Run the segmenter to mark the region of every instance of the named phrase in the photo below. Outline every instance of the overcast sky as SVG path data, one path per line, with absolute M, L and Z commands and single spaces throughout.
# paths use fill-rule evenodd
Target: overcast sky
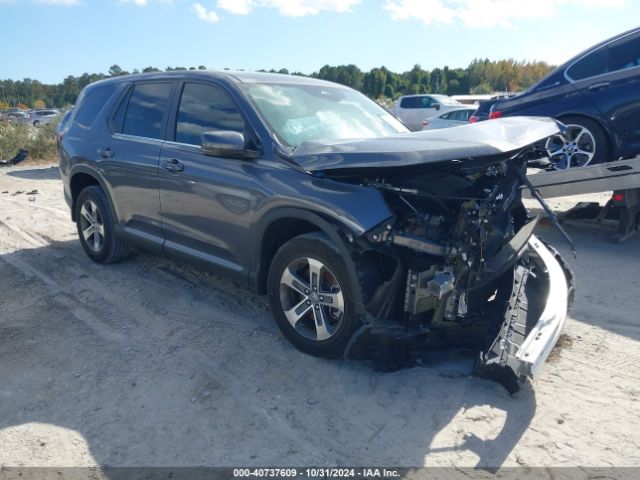
M 205 66 L 216 69 L 228 68 L 249 70 L 283 68 L 310 73 L 324 65 L 354 63 L 366 70 L 383 65 L 395 71 L 405 71 L 417 63 L 426 69 L 443 66 L 466 67 L 473 58 L 542 60 L 559 63 L 597 42 L 640 24 L 640 1 L 625 0 L 226 0 L 0 0 L 0 79 L 35 78 L 47 83 L 59 82 L 68 74 L 103 72 L 116 63 L 126 70 L 151 66 Z

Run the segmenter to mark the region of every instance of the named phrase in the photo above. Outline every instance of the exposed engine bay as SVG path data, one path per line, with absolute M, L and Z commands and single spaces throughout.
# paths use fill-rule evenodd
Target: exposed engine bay
M 540 156 L 535 146 L 546 136 L 558 133 L 560 128 L 550 120 L 514 119 L 506 123 L 488 122 L 480 128 L 456 127 L 449 132 L 370 142 L 307 147 L 298 157 L 310 167 L 321 168 L 321 176 L 378 190 L 393 215 L 357 239 L 353 255 L 374 263 L 380 277 L 373 291 L 364 292 L 366 315 L 362 336 L 379 336 L 423 346 L 444 344 L 479 347 L 481 352 L 476 371 L 486 376 L 497 377 L 511 391 L 517 390 L 517 379 L 534 376 L 555 344 L 564 323 L 572 291 L 571 274 L 558 254 L 533 235 L 539 217 L 529 215 L 522 202 L 522 188 L 528 188 L 566 238 L 571 243 L 553 213 L 526 178 L 527 162 Z M 483 143 L 484 135 L 491 140 Z
M 366 307 L 372 319 L 370 333 L 386 334 L 398 339 L 422 339 L 433 345 L 443 339 L 464 346 L 480 345 L 482 353 L 476 369 L 484 375 L 496 378 L 511 391 L 517 390 L 517 378 L 533 374 L 515 358 L 520 347 L 537 322 L 548 294 L 549 283 L 541 273 L 547 267 L 527 246 L 539 217 L 529 217 L 521 199 L 522 176 L 516 170 L 525 171 L 531 151 L 525 150 L 515 158 L 472 160 L 452 163 L 404 172 L 400 169 L 360 180 L 362 185 L 379 190 L 394 213 L 394 218 L 367 233 L 365 239 L 375 251 L 394 260 L 385 277 L 371 297 Z M 535 295 L 526 295 L 525 290 L 535 291 Z
M 402 276 L 403 296 L 402 302 L 389 302 L 398 295 L 390 293 L 388 283 L 379 287 L 388 291 L 375 293 L 368 307 L 370 313 L 377 318 L 399 318 L 398 305 L 402 307 L 401 317 L 405 326 L 415 328 L 430 328 L 447 325 L 451 322 L 465 322 L 497 292 L 491 284 L 517 260 L 518 254 L 525 246 L 537 222 L 537 218 L 529 218 L 521 200 L 521 181 L 514 169 L 525 169 L 526 161 L 524 154 L 519 161 L 482 160 L 434 165 L 421 169 L 413 166 L 408 173 L 398 169 L 383 176 L 379 170 L 377 176 L 360 179 L 363 185 L 380 190 L 395 215 L 393 219 L 368 232 L 365 238 L 380 252 L 393 258 L 404 272 Z M 377 296 L 387 301 L 379 302 Z
M 453 168 L 431 171 L 408 178 L 375 179 L 366 183 L 383 191 L 396 216 L 395 222 L 369 234 L 368 239 L 374 243 L 386 243 L 393 248 L 401 262 L 407 268 L 404 310 L 406 324 L 412 326 L 436 325 L 468 318 L 474 311 L 477 304 L 486 300 L 479 287 L 503 273 L 516 256 L 496 256 L 524 227 L 527 233 L 519 248 L 524 246 L 537 220 L 528 218 L 521 202 L 519 177 L 509 170 L 523 167 L 524 162 L 518 165 L 499 162 L 488 166 Z

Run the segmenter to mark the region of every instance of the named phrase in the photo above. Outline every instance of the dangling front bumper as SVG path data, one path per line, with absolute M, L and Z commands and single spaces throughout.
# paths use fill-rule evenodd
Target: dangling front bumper
M 497 381 L 513 393 L 519 389 L 518 380 L 535 377 L 558 341 L 566 321 L 573 294 L 573 275 L 557 252 L 531 233 L 536 223 L 530 223 L 486 266 L 494 273 L 482 287 L 481 299 L 493 290 L 495 299 L 484 300 L 474 322 L 437 329 L 404 326 L 399 322 L 371 317 L 354 336 L 346 352 L 347 357 L 374 360 L 379 368 L 390 370 L 413 365 L 428 350 L 449 346 L 476 347 L 480 352 L 474 371 L 476 375 Z M 395 288 L 393 279 L 383 297 L 396 298 L 389 294 Z
M 529 254 L 537 268 L 532 269 L 519 265 L 515 266 L 513 289 L 502 325 L 497 336 L 489 348 L 482 353 L 477 370 L 481 375 L 495 377 L 504 375 L 504 370 L 508 368 L 517 377 L 535 377 L 558 341 L 565 323 L 573 293 L 572 275 L 557 252 L 533 235 L 528 240 Z

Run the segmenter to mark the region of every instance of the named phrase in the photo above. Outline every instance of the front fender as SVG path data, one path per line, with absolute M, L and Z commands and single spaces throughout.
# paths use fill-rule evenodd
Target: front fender
M 348 225 L 343 223 L 337 218 L 323 215 L 313 211 L 297 208 L 286 207 L 273 210 L 261 218 L 254 237 L 254 251 L 256 255 L 253 268 L 249 275 L 251 283 L 259 289 L 260 279 L 265 275 L 269 265 L 262 260 L 263 256 L 262 247 L 264 237 L 267 230 L 273 223 L 284 219 L 293 220 L 297 219 L 312 224 L 329 237 L 340 252 L 353 285 L 359 285 L 359 278 L 356 265 L 353 256 L 353 251 L 355 243 L 355 238 L 352 234 Z M 356 289 L 355 305 L 362 307 L 360 314 L 364 314 L 364 302 L 360 291 Z

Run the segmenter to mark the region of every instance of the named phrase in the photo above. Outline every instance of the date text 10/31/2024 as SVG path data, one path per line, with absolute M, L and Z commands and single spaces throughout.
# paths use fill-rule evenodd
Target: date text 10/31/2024
M 233 470 L 233 478 L 249 478 L 253 477 L 260 478 L 294 478 L 298 477 L 315 478 L 361 478 L 365 479 L 374 478 L 397 478 L 401 476 L 398 470 L 383 468 L 326 468 L 318 467 L 316 468 L 305 468 L 301 469 L 293 468 L 239 468 Z

